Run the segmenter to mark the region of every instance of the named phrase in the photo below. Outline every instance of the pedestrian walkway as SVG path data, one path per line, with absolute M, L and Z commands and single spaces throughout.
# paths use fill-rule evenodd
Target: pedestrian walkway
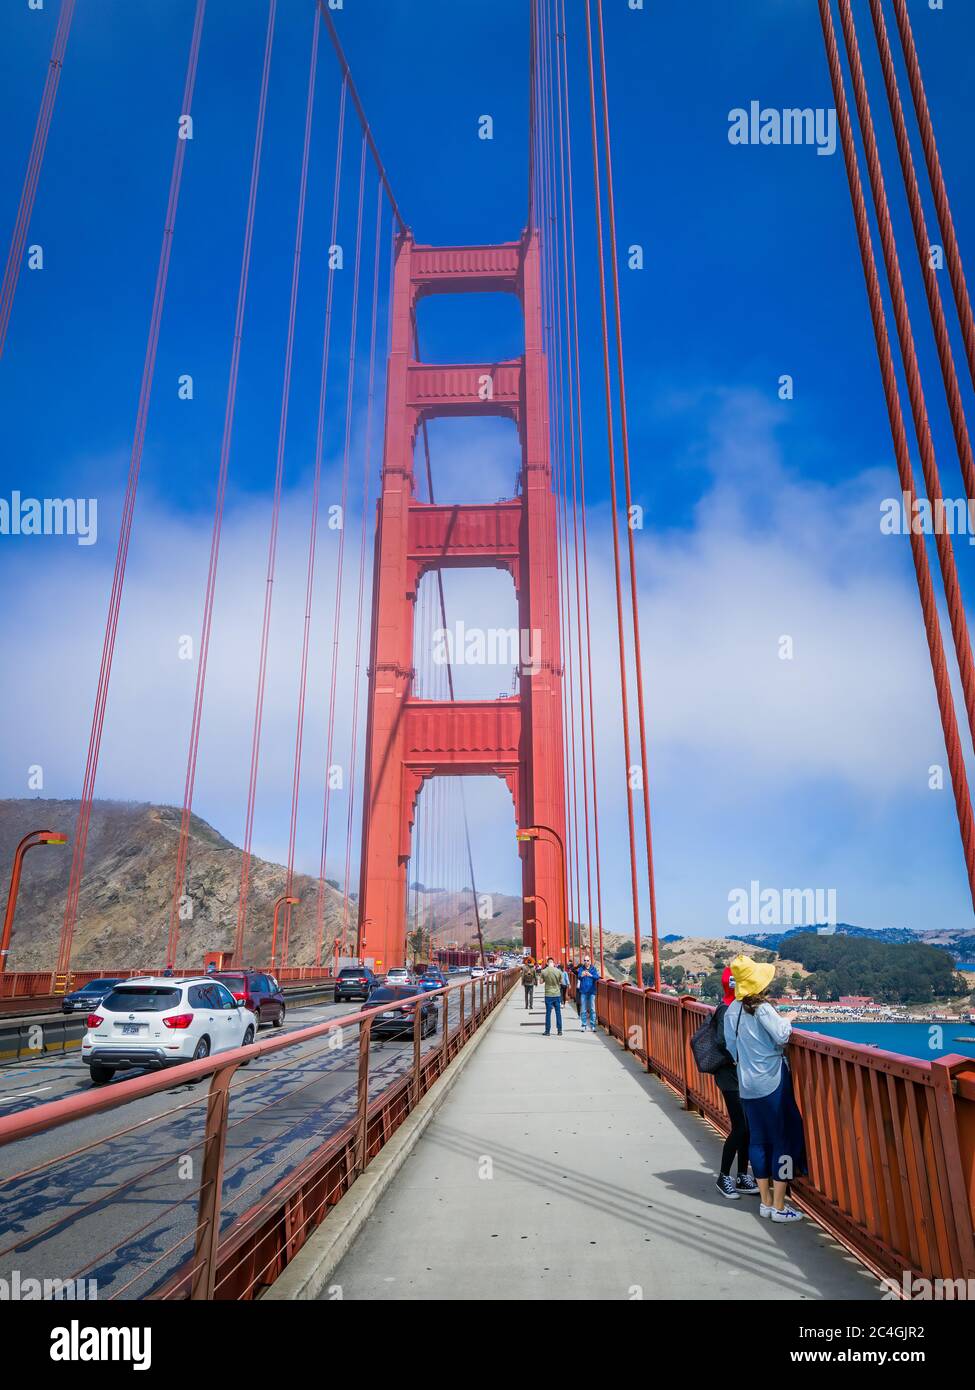
M 809 1219 L 788 1228 L 759 1219 L 757 1197 L 725 1201 L 713 1186 L 721 1142 L 703 1119 L 682 1110 L 679 1099 L 603 1033 L 581 1033 L 574 1005 L 565 1009 L 565 1036 L 543 1037 L 544 1007 L 540 990 L 529 1014 L 520 987 L 513 991 L 457 1082 L 329 1282 L 346 1299 L 861 1299 L 881 1296 L 876 1280 Z

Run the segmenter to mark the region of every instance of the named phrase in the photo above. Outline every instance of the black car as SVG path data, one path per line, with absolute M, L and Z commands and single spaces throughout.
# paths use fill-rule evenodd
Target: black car
M 79 1013 L 89 1014 L 111 991 L 115 986 L 124 982 L 124 978 L 101 978 L 91 981 L 77 990 L 62 996 L 62 1012 L 66 1014 Z
M 438 1022 L 436 1001 L 432 1000 L 395 1007 L 396 1001 L 415 998 L 417 991 L 415 986 L 381 986 L 374 990 L 368 1001 L 371 1010 L 376 1005 L 383 1010 L 372 1019 L 372 1038 L 394 1037 L 399 1038 L 413 1038 L 415 1010 L 419 1006 L 421 1013 L 420 1033 L 422 1038 L 437 1031 Z
M 351 967 L 341 969 L 336 979 L 335 992 L 335 1002 L 353 999 L 367 1000 L 378 983 L 378 978 L 369 967 Z
M 210 977 L 223 982 L 238 1001 L 255 1015 L 258 1027 L 269 1025 L 282 1026 L 285 1020 L 286 1010 L 285 997 L 276 978 L 265 972 L 250 970 L 217 972 Z

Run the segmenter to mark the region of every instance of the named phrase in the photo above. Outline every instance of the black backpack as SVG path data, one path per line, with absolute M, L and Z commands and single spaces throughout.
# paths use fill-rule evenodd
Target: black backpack
M 717 1026 L 718 1010 L 715 1010 L 691 1037 L 690 1044 L 699 1071 L 706 1074 L 715 1074 L 730 1065 L 734 1067 L 734 1061 L 719 1034 Z M 720 1017 L 723 1022 L 724 1013 Z

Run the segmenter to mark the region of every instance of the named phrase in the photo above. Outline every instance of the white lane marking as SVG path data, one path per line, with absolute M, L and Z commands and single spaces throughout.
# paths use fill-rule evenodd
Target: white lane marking
M 0 1098 L 0 1103 L 7 1103 L 18 1100 L 25 1096 L 37 1094 L 54 1089 L 51 1085 L 30 1090 L 24 1090 L 18 1091 L 7 1097 Z

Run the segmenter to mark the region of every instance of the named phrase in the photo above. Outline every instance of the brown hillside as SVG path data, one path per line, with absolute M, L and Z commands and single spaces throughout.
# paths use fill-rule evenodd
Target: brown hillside
M 173 806 L 96 801 L 93 808 L 72 955 L 75 969 L 156 968 L 162 964 L 168 932 L 180 815 Z M 31 828 L 48 827 L 68 832 L 68 846 L 34 849 L 26 856 L 8 970 L 46 969 L 54 962 L 62 925 L 78 802 L 38 799 L 0 800 L 0 865 L 9 866 L 18 840 Z M 186 968 L 200 968 L 205 952 L 234 948 L 242 852 L 199 817 L 192 817 L 187 883 L 193 918 L 182 922 L 178 963 Z M 273 902 L 285 889 L 286 868 L 252 856 L 247 933 L 244 953 L 247 963 L 265 963 L 269 958 Z M 292 919 L 289 961 L 292 966 L 314 964 L 317 941 L 317 879 L 296 874 L 294 893 L 302 900 Z M 343 895 L 326 884 L 324 902 L 325 944 L 323 960 L 331 960 L 332 944 L 342 924 Z M 354 932 L 355 903 L 348 914 Z

